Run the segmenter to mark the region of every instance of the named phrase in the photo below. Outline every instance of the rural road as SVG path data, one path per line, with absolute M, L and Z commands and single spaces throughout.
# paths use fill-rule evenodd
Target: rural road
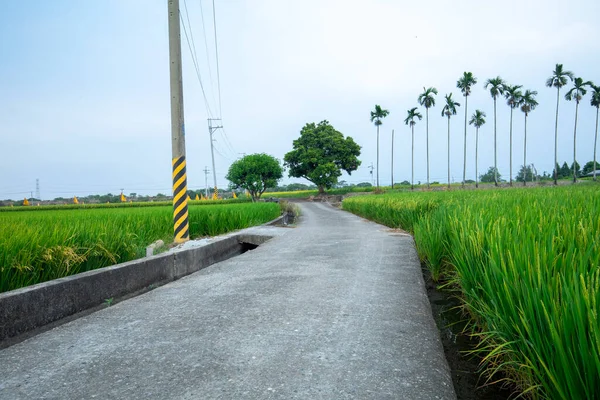
M 411 237 L 396 234 L 384 227 L 321 203 L 301 203 L 302 219 L 296 228 L 264 228 L 286 231 L 258 248 L 136 297 L 73 321 L 0 351 L 0 399 L 409 399 L 455 399 L 450 373 L 426 295 L 419 263 Z

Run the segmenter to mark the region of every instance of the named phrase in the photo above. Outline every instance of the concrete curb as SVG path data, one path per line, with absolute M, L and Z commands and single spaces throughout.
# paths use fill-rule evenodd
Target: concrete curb
M 4 347 L 2 343 L 12 341 L 19 336 L 87 310 L 100 306 L 106 302 L 140 293 L 198 271 L 213 264 L 243 253 L 269 240 L 271 236 L 243 232 L 225 236 L 199 246 L 186 249 L 175 249 L 169 253 L 143 258 L 34 285 L 0 294 L 0 348 Z

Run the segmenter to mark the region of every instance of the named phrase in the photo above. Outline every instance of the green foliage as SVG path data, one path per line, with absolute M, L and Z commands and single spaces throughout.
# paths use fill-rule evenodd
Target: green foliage
M 381 120 L 389 115 L 389 111 L 385 109 L 382 109 L 380 105 L 375 105 L 375 110 L 370 112 L 370 120 L 377 126 L 383 125 L 382 124 Z
M 473 125 L 477 128 L 479 128 L 484 125 L 486 121 L 485 122 L 486 113 L 480 110 L 476 110 L 469 121 L 469 124 Z
M 97 208 L 62 210 L 49 210 L 45 212 L 12 212 L 0 213 L 0 292 L 6 291 L 138 258 L 145 256 L 145 247 L 160 238 L 169 244 L 173 236 L 172 205 L 159 207 Z M 219 234 L 270 221 L 280 215 L 277 203 L 245 203 L 247 204 L 201 206 L 192 204 L 189 208 L 190 234 L 192 238 Z M 31 207 L 27 210 L 35 210 L 39 207 Z
M 404 121 L 405 124 L 411 126 L 409 127 L 413 127 L 416 123 L 415 118 L 418 118 L 418 120 L 422 120 L 422 115 L 417 111 L 417 107 L 414 107 L 414 108 L 407 110 L 407 116 L 405 120 Z
M 492 166 L 493 167 L 489 167 L 488 171 L 484 174 L 480 175 L 479 180 L 480 178 L 480 182 L 485 183 L 492 183 L 496 181 L 494 179 L 496 171 L 498 179 L 499 183 L 501 180 L 501 174 Z
M 567 78 L 569 78 L 572 82 L 574 78 L 573 72 L 569 71 L 565 71 L 563 68 L 563 64 L 556 64 L 555 69 L 551 77 L 547 79 L 546 84 L 547 87 L 555 87 L 559 89 L 567 84 Z
M 600 268 L 600 230 L 598 186 L 582 186 L 508 190 L 504 191 L 399 193 L 349 198 L 342 203 L 344 209 L 395 228 L 402 228 L 414 234 L 419 254 L 437 276 L 449 278 L 449 285 L 460 289 L 465 311 L 470 314 L 476 336 L 480 338 L 479 352 L 489 375 L 502 371 L 504 379 L 511 381 L 527 396 L 538 399 L 600 399 Z
M 460 103 L 454 101 L 452 97 L 452 93 L 445 95 L 445 104 L 442 110 L 441 115 L 449 118 L 453 115 L 457 115 L 457 109 L 455 108 L 460 106 Z
M 462 94 L 465 96 L 469 96 L 471 93 L 471 87 L 475 85 L 477 83 L 477 79 L 473 74 L 472 72 L 464 72 L 462 77 L 458 80 L 456 84 L 458 89 L 460 89 Z
M 424 92 L 420 94 L 418 98 L 418 103 L 423 106 L 427 109 L 435 106 L 435 99 L 434 95 L 438 95 L 438 90 L 434 87 L 427 88 L 423 87 Z
M 499 75 L 495 78 L 490 78 L 485 82 L 484 86 L 487 90 L 489 87 L 491 97 L 495 100 L 499 96 L 504 94 L 505 89 L 508 85 Z
M 284 164 L 289 170 L 289 177 L 304 178 L 314 183 L 321 193 L 326 189 L 332 188 L 337 182 L 343 170 L 349 174 L 357 169 L 361 163 L 358 159 L 361 147 L 350 137 L 346 137 L 326 121 L 322 121 L 318 124 L 308 123 L 301 130 L 300 137 L 293 142 L 293 150 L 287 153 L 284 158 Z
M 594 161 L 590 161 L 585 164 L 581 173 L 584 175 L 591 173 L 594 171 Z M 597 169 L 600 165 L 597 161 L 596 166 Z
M 518 182 L 522 182 L 526 181 L 528 182 L 532 182 L 534 178 L 534 174 L 532 169 L 529 165 L 525 167 L 521 166 L 515 179 Z
M 110 203 L 80 204 L 50 205 L 46 205 L 23 207 L 0 207 L 0 212 L 29 211 L 47 211 L 58 210 L 91 209 L 102 209 L 107 208 L 111 209 L 118 208 L 139 208 L 167 206 L 172 206 L 172 201 L 168 201 L 146 202 L 128 202 Z M 188 201 L 188 204 L 195 205 L 221 205 L 245 203 L 250 202 L 250 199 L 242 198 L 219 200 L 210 200 L 196 201 L 192 200 Z
M 248 155 L 232 163 L 226 177 L 232 184 L 234 188 L 242 188 L 248 190 L 253 200 L 259 199 L 267 188 L 276 186 L 278 181 L 283 175 L 283 170 L 278 160 L 272 156 L 264 154 L 254 154 Z

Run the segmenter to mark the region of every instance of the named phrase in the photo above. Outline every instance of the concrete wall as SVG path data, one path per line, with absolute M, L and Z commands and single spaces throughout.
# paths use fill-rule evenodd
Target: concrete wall
M 139 292 L 149 290 L 152 285 L 160 285 L 200 270 L 210 265 L 242 253 L 247 249 L 247 243 L 257 246 L 271 238 L 268 236 L 245 234 L 239 234 L 214 241 L 201 246 L 140 259 L 34 285 L 24 288 L 0 294 L 0 343 L 86 310 L 100 306 L 108 299 L 118 299 Z

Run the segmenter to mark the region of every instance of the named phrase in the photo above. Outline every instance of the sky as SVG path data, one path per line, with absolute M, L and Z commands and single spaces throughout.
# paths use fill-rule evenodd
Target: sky
M 379 183 L 389 185 L 391 176 L 391 133 L 394 129 L 394 181 L 411 180 L 411 134 L 403 121 L 425 86 L 440 90 L 429 116 L 430 181 L 446 182 L 447 177 L 447 120 L 440 116 L 445 94 L 452 92 L 461 107 L 451 121 L 451 180 L 461 182 L 463 169 L 464 99 L 455 83 L 465 71 L 473 72 L 478 81 L 468 100 L 468 117 L 478 108 L 487 114 L 487 122 L 479 132 L 479 175 L 493 165 L 493 100 L 482 83 L 495 76 L 537 92 L 538 107 L 528 115 L 527 163 L 533 163 L 539 173 L 553 171 L 556 90 L 544 86 L 557 62 L 584 79 L 600 83 L 600 24 L 600 1 L 574 0 L 567 4 L 554 0 L 474 0 L 411 2 L 395 0 L 215 0 L 219 71 L 217 80 L 212 0 L 181 0 L 182 15 L 195 52 L 206 97 L 205 102 L 183 30 L 182 43 L 188 189 L 205 188 L 205 167 L 212 171 L 207 118 L 222 118 L 223 129 L 214 133 L 217 185 L 227 187 L 225 176 L 231 163 L 244 154 L 264 152 L 282 160 L 306 123 L 325 120 L 362 146 L 359 170 L 339 178 L 351 183 L 371 181 L 368 165 L 376 165 L 376 130 L 369 117 L 376 103 L 390 111 L 380 130 Z M 42 199 L 110 193 L 171 193 L 171 147 L 167 0 L 24 0 L 3 4 L 0 27 L 0 199 L 29 197 L 39 182 Z M 596 110 L 589 105 L 589 93 L 580 103 L 577 134 L 577 160 L 581 165 L 592 159 Z M 558 160 L 572 163 L 575 104 L 560 96 Z M 509 174 L 509 109 L 503 98 L 497 103 L 498 169 L 505 179 Z M 415 182 L 426 182 L 425 119 L 415 126 Z M 516 109 L 513 119 L 513 176 L 523 162 L 524 114 Z M 475 128 L 467 127 L 467 180 L 475 177 Z M 286 176 L 280 183 L 308 182 Z

